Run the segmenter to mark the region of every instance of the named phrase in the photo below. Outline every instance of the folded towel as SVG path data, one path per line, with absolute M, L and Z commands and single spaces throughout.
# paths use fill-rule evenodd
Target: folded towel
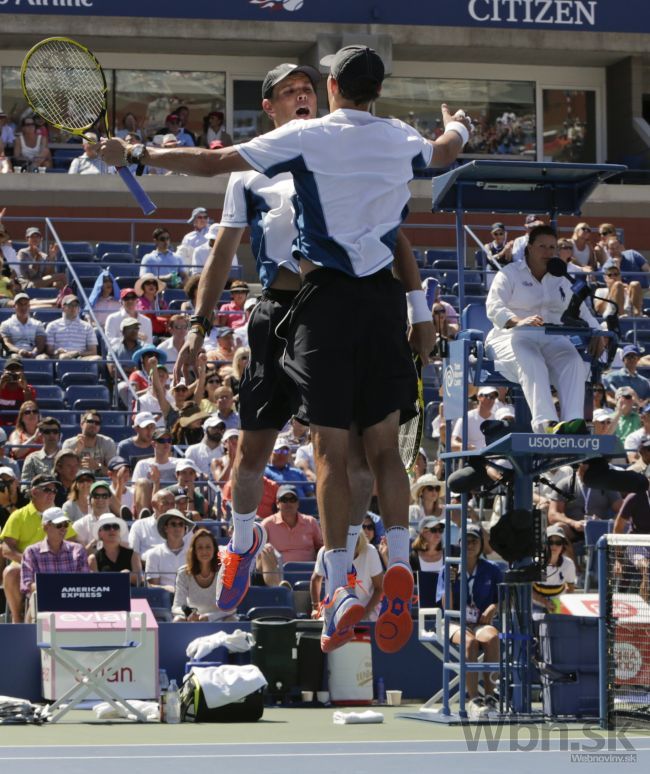
M 266 686 L 267 682 L 259 668 L 254 665 L 232 665 L 227 664 L 216 667 L 193 668 L 189 674 L 194 676 L 198 681 L 203 691 L 205 702 L 209 709 L 224 706 L 230 703 L 238 701 Z
M 376 723 L 383 723 L 384 717 L 381 713 L 370 710 L 362 712 L 352 712 L 346 713 L 339 711 L 335 711 L 333 714 L 333 724 L 353 724 Z

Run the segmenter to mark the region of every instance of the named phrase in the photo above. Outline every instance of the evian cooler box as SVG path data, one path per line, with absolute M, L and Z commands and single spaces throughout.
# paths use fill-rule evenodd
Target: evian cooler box
M 107 680 L 117 689 L 120 696 L 126 699 L 157 700 L 159 695 L 158 676 L 158 625 L 145 599 L 131 599 L 131 628 L 135 640 L 140 626 L 140 612 L 146 615 L 145 631 L 142 646 L 127 650 L 115 668 L 109 666 L 109 672 L 113 673 Z M 57 645 L 118 645 L 125 641 L 126 611 L 97 611 L 93 612 L 54 612 Z M 47 650 L 41 650 L 43 697 L 48 700 L 56 700 L 72 687 L 73 676 L 68 671 L 63 669 L 52 659 Z M 106 653 L 84 653 L 77 651 L 73 655 L 80 663 L 93 666 L 105 659 Z M 40 613 L 43 641 L 50 642 L 49 621 L 50 613 Z M 87 698 L 98 700 L 97 696 L 91 693 Z

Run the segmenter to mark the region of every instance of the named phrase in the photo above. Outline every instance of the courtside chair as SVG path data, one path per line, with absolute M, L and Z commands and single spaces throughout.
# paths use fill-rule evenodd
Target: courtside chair
M 109 252 L 126 253 L 133 253 L 132 243 L 128 242 L 111 242 L 103 241 L 97 243 L 95 247 L 95 254 L 100 257 Z

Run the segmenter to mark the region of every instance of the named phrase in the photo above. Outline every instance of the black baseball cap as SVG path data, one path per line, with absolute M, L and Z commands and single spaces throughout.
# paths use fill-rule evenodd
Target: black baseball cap
M 290 75 L 302 73 L 307 76 L 315 87 L 319 83 L 321 76 L 317 69 L 307 65 L 299 65 L 288 63 L 283 63 L 269 71 L 263 80 L 262 97 L 266 99 L 271 98 L 274 86 Z
M 385 75 L 384 63 L 375 50 L 363 45 L 351 45 L 342 48 L 335 54 L 327 56 L 320 60 L 320 66 L 329 68 L 331 76 L 336 79 L 342 91 L 349 89 L 359 79 L 369 79 L 375 81 L 378 85 L 382 83 Z

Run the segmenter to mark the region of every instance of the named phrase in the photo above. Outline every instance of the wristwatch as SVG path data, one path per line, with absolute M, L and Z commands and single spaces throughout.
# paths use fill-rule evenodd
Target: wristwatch
M 143 160 L 144 154 L 146 150 L 146 146 L 140 143 L 133 146 L 131 148 L 127 153 L 127 160 L 129 164 L 143 165 Z

